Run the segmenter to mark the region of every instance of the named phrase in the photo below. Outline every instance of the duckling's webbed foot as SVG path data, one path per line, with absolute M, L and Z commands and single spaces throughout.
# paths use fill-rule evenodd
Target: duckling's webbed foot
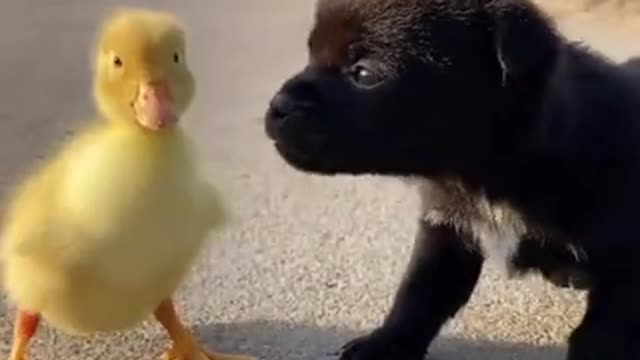
M 166 300 L 159 305 L 154 314 L 156 318 L 163 326 L 167 331 L 172 341 L 172 345 L 165 355 L 164 360 L 258 360 L 250 356 L 238 354 L 229 354 L 213 352 L 206 350 L 195 337 L 182 323 L 179 319 L 172 301 Z
M 14 334 L 12 346 L 9 358 L 9 360 L 27 360 L 28 356 L 27 356 L 29 345 L 39 326 L 40 320 L 40 315 L 26 311 L 27 310 L 18 309 L 15 322 Z

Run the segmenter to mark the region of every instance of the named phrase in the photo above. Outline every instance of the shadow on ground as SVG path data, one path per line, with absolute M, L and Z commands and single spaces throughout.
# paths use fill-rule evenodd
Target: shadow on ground
M 327 360 L 336 359 L 331 354 L 346 341 L 360 334 L 352 331 L 334 328 L 321 328 L 310 325 L 292 324 L 272 322 L 255 322 L 236 324 L 218 324 L 195 327 L 196 332 L 209 345 L 216 346 L 218 350 L 247 352 L 264 360 Z M 544 346 L 538 347 L 527 344 L 516 344 L 476 341 L 442 336 L 434 343 L 429 360 L 560 360 L 564 358 L 565 350 L 563 346 Z
M 220 351 L 248 353 L 262 360 L 336 360 L 332 354 L 346 341 L 361 334 L 353 331 L 335 328 L 323 328 L 312 325 L 294 324 L 280 322 L 259 321 L 246 323 L 201 325 L 193 327 L 196 334 L 210 347 Z M 111 360 L 120 359 L 124 353 L 140 360 L 157 360 L 166 346 L 166 336 L 156 323 L 149 322 L 134 330 L 122 333 L 86 338 L 71 337 L 54 330 L 44 325 L 32 345 L 31 353 L 34 360 L 46 360 L 61 359 L 61 354 L 73 354 L 86 360 Z M 478 341 L 441 336 L 433 345 L 429 360 L 564 360 L 565 347 L 538 347 L 526 344 L 499 343 Z M 10 338 L 0 339 L 0 358 L 4 358 L 9 354 Z M 8 334 L 7 328 L 13 325 L 4 320 L 0 325 Z

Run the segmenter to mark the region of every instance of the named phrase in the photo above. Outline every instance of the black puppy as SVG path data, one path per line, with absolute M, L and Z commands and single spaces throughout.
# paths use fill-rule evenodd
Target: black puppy
M 469 300 L 486 258 L 497 257 L 512 275 L 538 270 L 558 284 L 580 279 L 583 287 L 589 286 L 588 309 L 580 326 L 570 335 L 568 360 L 640 359 L 640 192 L 640 85 L 635 64 L 617 65 L 560 35 L 546 16 L 527 0 L 319 0 L 315 22 L 308 41 L 310 59 L 307 67 L 286 82 L 272 100 L 266 118 L 266 130 L 282 157 L 298 170 L 323 174 L 376 174 L 405 177 L 419 184 L 423 207 L 413 255 L 392 308 L 381 328 L 344 346 L 341 360 L 422 359 L 443 324 Z

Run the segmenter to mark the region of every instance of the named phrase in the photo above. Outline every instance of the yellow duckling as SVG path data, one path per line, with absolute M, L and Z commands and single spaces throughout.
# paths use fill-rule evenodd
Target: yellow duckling
M 3 282 L 9 297 L 18 307 L 13 344 L 10 360 L 24 360 L 41 318 L 60 330 L 79 335 L 131 328 L 153 314 L 168 332 L 173 343 L 166 357 L 172 360 L 251 360 L 249 356 L 207 352 L 178 318 L 171 297 L 201 250 L 209 232 L 224 222 L 225 214 L 215 189 L 201 180 L 188 138 L 178 125 L 178 120 L 190 104 L 195 92 L 195 80 L 185 61 L 185 34 L 181 25 L 171 14 L 141 9 L 121 9 L 107 19 L 100 34 L 95 59 L 94 96 L 102 117 L 70 142 L 43 167 L 21 185 L 10 203 L 3 230 L 0 252 L 3 268 Z

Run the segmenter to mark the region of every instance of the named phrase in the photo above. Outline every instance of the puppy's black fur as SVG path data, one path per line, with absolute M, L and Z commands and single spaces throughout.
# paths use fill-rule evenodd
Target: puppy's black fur
M 319 0 L 314 27 L 309 36 L 309 65 L 286 81 L 272 100 L 266 118 L 266 130 L 282 157 L 298 170 L 323 174 L 377 174 L 410 178 L 418 184 L 424 205 L 413 255 L 391 311 L 377 330 L 344 346 L 341 360 L 422 359 L 441 326 L 469 300 L 486 257 L 501 254 L 511 274 L 538 271 L 557 284 L 589 287 L 588 312 L 569 340 L 569 360 L 640 359 L 640 236 L 640 80 L 637 59 L 618 65 L 561 36 L 547 17 L 526 0 Z

